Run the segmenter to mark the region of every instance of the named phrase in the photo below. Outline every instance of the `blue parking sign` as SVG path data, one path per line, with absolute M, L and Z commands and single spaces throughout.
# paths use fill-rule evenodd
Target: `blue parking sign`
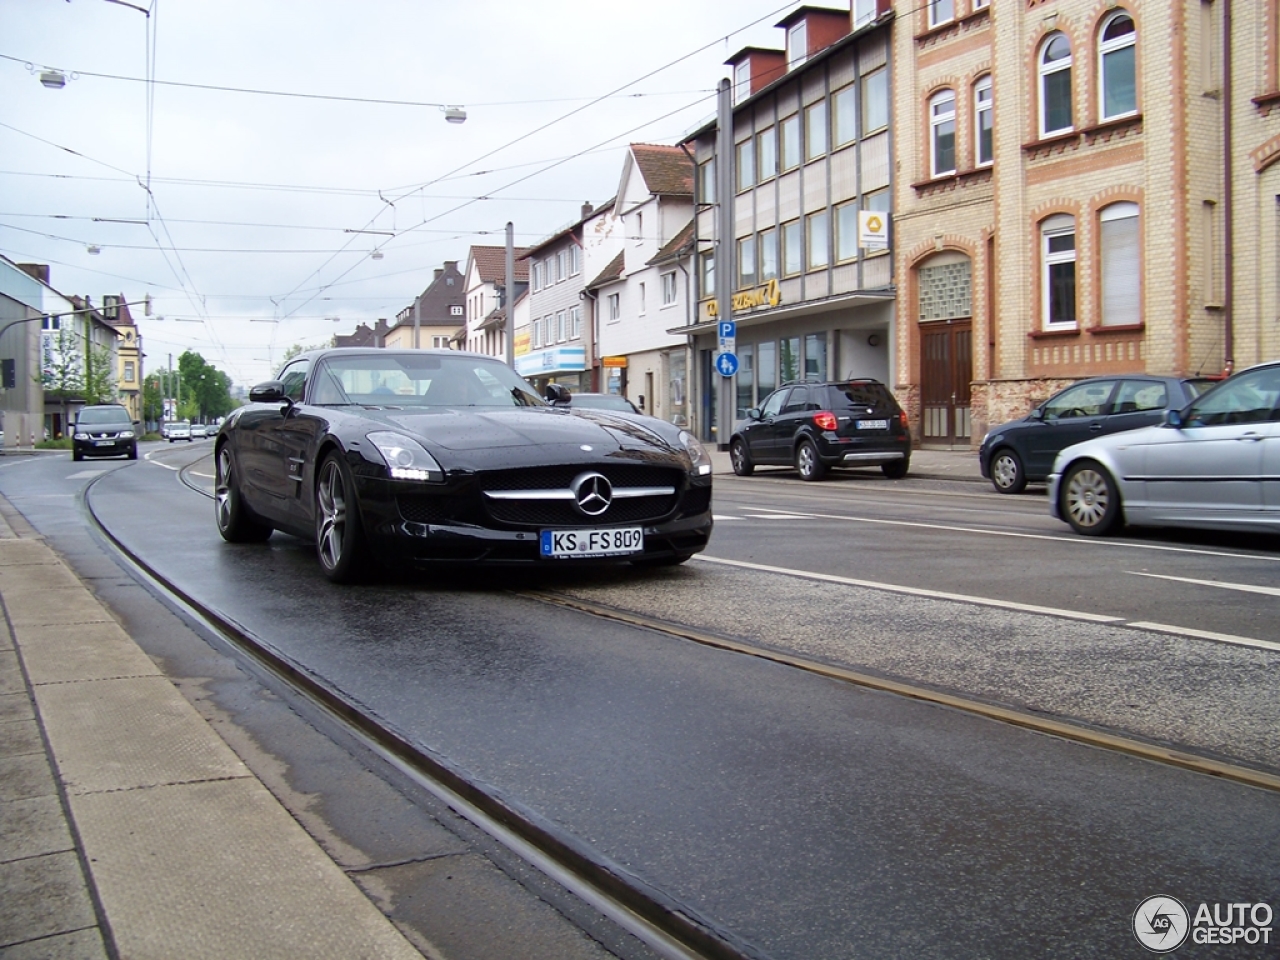
M 738 370 L 739 362 L 735 354 L 731 353 L 720 353 L 715 360 L 715 367 L 720 374 L 725 377 L 730 377 L 735 375 Z
M 722 321 L 718 323 L 719 332 L 718 336 L 721 341 L 736 339 L 736 321 Z

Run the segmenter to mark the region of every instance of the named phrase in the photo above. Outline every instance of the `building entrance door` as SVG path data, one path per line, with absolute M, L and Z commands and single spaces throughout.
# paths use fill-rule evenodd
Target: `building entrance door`
M 922 442 L 927 444 L 968 445 L 971 438 L 970 387 L 972 376 L 972 341 L 971 320 L 967 318 L 921 324 L 921 420 Z

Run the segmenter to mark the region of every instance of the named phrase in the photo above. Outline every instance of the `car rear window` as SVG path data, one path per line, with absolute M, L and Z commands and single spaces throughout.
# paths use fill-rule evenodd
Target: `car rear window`
M 846 408 L 855 407 L 892 408 L 896 407 L 896 402 L 887 388 L 881 383 L 870 381 L 856 381 L 832 385 L 831 393 L 833 405 L 841 405 Z

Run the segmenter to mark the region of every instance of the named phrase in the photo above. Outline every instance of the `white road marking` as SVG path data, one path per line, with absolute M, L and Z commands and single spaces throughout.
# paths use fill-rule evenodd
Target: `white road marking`
M 1049 541 L 1055 543 L 1074 546 L 1130 549 L 1273 562 L 1280 562 L 1280 555 L 1243 554 L 1221 551 L 1188 548 L 1172 545 L 1150 544 L 1099 538 L 1073 537 L 973 528 L 953 525 L 889 519 L 813 513 L 804 515 L 804 519 L 844 520 L 849 522 L 936 530 L 986 536 Z M 749 507 L 743 509 L 764 512 L 772 510 L 766 507 Z
M 1263 594 L 1273 596 L 1280 596 L 1280 588 L 1228 582 L 1188 578 L 1134 571 L 1127 571 L 1132 575 L 1197 585 L 1215 587 L 1243 592 Z
M 1124 618 L 1000 600 L 990 598 L 952 593 L 839 576 L 708 556 L 701 554 L 693 558 L 700 561 L 825 582 L 862 587 L 927 598 L 956 601 L 1003 609 L 1047 615 L 1098 623 L 1124 624 Z
M 1280 643 L 1238 636 L 1150 622 L 1137 621 L 1128 623 L 1129 627 L 1182 636 L 1188 636 L 1235 645 L 1275 651 L 1280 651 Z

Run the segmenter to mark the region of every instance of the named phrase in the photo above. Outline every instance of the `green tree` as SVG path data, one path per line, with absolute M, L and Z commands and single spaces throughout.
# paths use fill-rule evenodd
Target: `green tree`
M 42 360 L 40 381 L 46 397 L 61 401 L 63 425 L 69 422 L 69 401 L 82 395 L 84 387 L 84 369 L 79 347 L 79 339 L 74 330 L 62 326 L 54 335 L 46 341 Z
M 112 353 L 109 348 L 91 346 L 86 353 L 82 395 L 86 404 L 112 403 L 116 401 L 118 383 L 116 379 Z
M 180 414 L 183 418 L 206 421 L 224 416 L 237 406 L 230 394 L 232 382 L 228 375 L 207 363 L 201 355 L 189 350 L 180 356 L 178 362 L 178 380 L 181 385 L 181 405 Z

